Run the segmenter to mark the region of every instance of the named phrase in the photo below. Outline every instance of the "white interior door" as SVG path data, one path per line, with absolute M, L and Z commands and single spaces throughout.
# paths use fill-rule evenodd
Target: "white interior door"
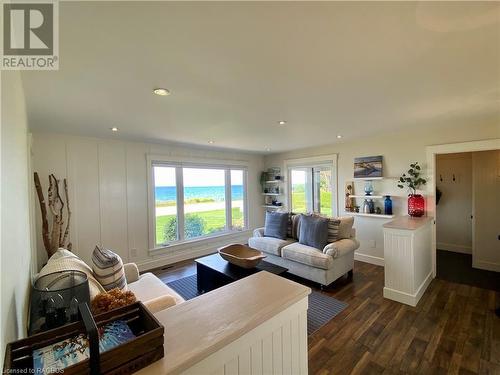
M 473 190 L 473 248 L 472 252 L 473 256 L 473 267 L 487 270 L 500 272 L 500 222 L 499 218 L 500 212 L 500 150 L 474 152 L 472 158 Z

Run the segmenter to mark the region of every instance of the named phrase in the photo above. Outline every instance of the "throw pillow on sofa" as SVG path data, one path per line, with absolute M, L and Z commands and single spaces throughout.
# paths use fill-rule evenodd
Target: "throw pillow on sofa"
M 335 242 L 342 239 L 349 239 L 351 236 L 351 230 L 353 226 L 354 221 L 354 217 L 350 216 L 340 217 L 326 217 L 321 215 L 315 214 L 316 217 L 320 217 L 328 219 L 328 243 Z
M 302 214 L 297 214 L 290 212 L 289 214 L 287 228 L 287 237 L 293 239 L 298 240 L 299 236 L 300 220 Z
M 266 212 L 264 232 L 264 237 L 272 237 L 280 239 L 286 239 L 287 233 L 288 217 L 289 217 L 288 213 L 272 212 Z
M 123 290 L 127 290 L 127 286 L 123 264 L 121 257 L 112 251 L 96 245 L 92 255 L 92 267 L 96 278 L 106 291 L 116 288 Z
M 314 216 L 310 216 L 302 215 L 300 220 L 299 239 L 299 243 L 316 248 L 321 252 L 328 242 L 328 219 L 320 217 Z

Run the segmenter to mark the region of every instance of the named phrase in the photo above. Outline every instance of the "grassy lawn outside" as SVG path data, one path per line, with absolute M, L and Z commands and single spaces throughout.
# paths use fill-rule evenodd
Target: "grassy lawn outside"
M 203 221 L 203 235 L 209 234 L 220 230 L 224 228 L 226 219 L 224 208 L 219 210 L 215 210 L 202 212 L 190 213 L 186 214 L 186 222 L 191 217 L 197 217 Z M 165 237 L 164 228 L 169 225 L 171 221 L 175 220 L 175 215 L 167 215 L 165 216 L 160 216 L 156 217 L 156 240 L 157 244 L 161 244 L 166 243 Z M 233 227 L 243 227 L 243 211 L 239 208 L 233 208 L 232 211 Z
M 294 212 L 304 213 L 307 212 L 307 208 L 305 198 L 305 194 L 302 192 L 293 192 L 292 195 L 292 207 Z M 332 215 L 331 198 L 331 192 L 321 191 L 320 196 L 320 210 L 323 215 L 330 216 Z

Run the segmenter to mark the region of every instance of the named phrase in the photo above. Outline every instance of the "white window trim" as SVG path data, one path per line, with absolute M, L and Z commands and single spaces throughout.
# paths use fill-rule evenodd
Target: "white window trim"
M 284 161 L 284 168 L 287 175 L 287 178 L 285 186 L 286 207 L 290 210 L 292 210 L 291 203 L 292 202 L 291 195 L 291 168 L 304 168 L 316 166 L 325 166 L 332 167 L 332 186 L 334 186 L 334 191 L 332 194 L 332 216 L 338 216 L 338 195 L 339 191 L 338 178 L 338 154 L 329 154 L 327 155 L 323 155 L 311 157 L 292 159 L 288 159 Z
M 248 195 L 247 191 L 248 187 L 247 181 L 248 177 L 248 162 L 236 160 L 229 160 L 186 157 L 177 157 L 164 155 L 146 154 L 147 164 L 148 207 L 148 232 L 149 252 L 155 252 L 162 249 L 170 249 L 184 246 L 182 245 L 196 243 L 208 239 L 234 235 L 248 230 L 249 221 L 248 218 Z M 231 203 L 228 199 L 230 188 L 230 169 L 234 169 L 243 170 L 243 182 L 244 186 L 243 193 L 244 227 L 242 230 L 236 230 L 228 229 L 227 227 L 232 224 L 232 210 L 226 209 L 226 230 L 199 237 L 172 242 L 168 244 L 160 245 L 156 245 L 155 188 L 153 177 L 153 164 L 168 167 L 182 167 L 212 169 L 225 169 L 225 183 L 229 182 L 229 189 L 226 188 L 226 201 L 231 208 Z M 180 175 L 183 169 L 176 168 L 177 202 L 183 202 L 183 180 Z M 177 209 L 178 215 L 184 216 L 184 205 L 177 205 Z M 178 220 L 178 231 L 183 231 L 184 220 Z

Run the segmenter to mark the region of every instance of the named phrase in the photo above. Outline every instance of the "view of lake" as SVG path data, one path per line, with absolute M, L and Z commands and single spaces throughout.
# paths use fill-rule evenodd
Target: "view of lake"
M 184 187 L 184 199 L 187 200 L 197 198 L 209 198 L 215 201 L 223 201 L 225 197 L 225 186 L 207 186 L 205 187 Z M 156 201 L 162 202 L 169 201 L 176 201 L 176 187 L 172 186 L 157 186 L 155 189 L 155 195 Z M 235 200 L 243 200 L 243 185 L 234 185 L 231 187 L 232 199 Z

